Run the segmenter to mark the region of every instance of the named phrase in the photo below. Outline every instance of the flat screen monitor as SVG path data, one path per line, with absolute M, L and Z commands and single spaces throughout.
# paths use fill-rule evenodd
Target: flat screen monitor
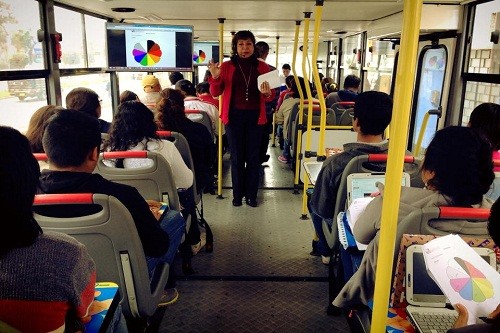
M 206 66 L 210 59 L 214 59 L 215 62 L 219 62 L 219 42 L 194 42 L 192 60 L 193 58 L 193 66 Z
M 193 52 L 193 26 L 187 26 L 115 23 L 106 23 L 108 66 L 109 70 L 124 71 L 191 71 L 193 68 L 192 56 Z

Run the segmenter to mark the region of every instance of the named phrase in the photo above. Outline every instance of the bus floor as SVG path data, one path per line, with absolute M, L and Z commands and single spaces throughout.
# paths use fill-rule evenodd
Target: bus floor
M 228 173 L 224 178 L 223 200 L 214 195 L 204 194 L 204 215 L 214 234 L 214 253 L 199 252 L 192 261 L 195 274 L 183 277 L 180 265 L 180 258 L 176 258 L 177 288 L 180 296 L 176 302 L 158 311 L 162 316 L 158 332 L 349 332 L 344 316 L 334 317 L 326 315 L 328 295 L 328 267 L 321 263 L 321 258 L 310 255 L 313 230 L 310 220 L 301 220 L 301 194 L 293 194 L 293 175 L 288 165 L 280 163 L 277 159 L 280 152 L 279 147 L 270 147 L 268 151 L 271 157 L 263 171 L 261 187 L 258 196 L 259 207 L 255 208 L 249 206 L 233 207 L 231 201 L 230 177 Z M 227 154 L 224 163 L 225 171 L 230 167 Z

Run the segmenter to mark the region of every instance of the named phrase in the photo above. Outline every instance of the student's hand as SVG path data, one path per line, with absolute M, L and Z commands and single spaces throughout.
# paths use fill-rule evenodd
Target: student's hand
M 148 204 L 151 211 L 157 220 L 159 220 L 160 219 L 162 214 L 159 211 L 162 205 L 160 202 L 153 200 L 146 200 L 146 201 Z
M 208 68 L 211 74 L 213 79 L 217 79 L 220 75 L 221 70 L 220 69 L 219 63 L 214 61 L 213 59 L 210 59 L 208 63 Z
M 458 303 L 454 305 L 455 310 L 458 312 L 458 317 L 454 325 L 453 324 L 453 328 L 460 328 L 466 326 L 467 326 L 468 318 L 468 312 L 465 306 L 461 304 Z
M 259 88 L 259 89 L 263 95 L 267 98 L 271 96 L 271 91 L 269 83 L 267 81 L 263 81 Z

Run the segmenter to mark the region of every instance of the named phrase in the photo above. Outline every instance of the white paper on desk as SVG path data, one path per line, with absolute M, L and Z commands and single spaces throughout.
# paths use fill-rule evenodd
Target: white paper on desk
M 368 204 L 375 198 L 372 197 L 365 197 L 361 198 L 358 198 L 353 201 L 349 207 L 347 211 L 347 221 L 352 232 L 356 223 L 360 215 L 365 209 Z M 360 243 L 356 240 L 357 248 L 362 251 L 366 250 L 368 245 Z
M 483 316 L 488 316 L 500 303 L 500 274 L 484 260 L 466 243 L 457 235 L 449 235 L 437 238 L 423 245 L 423 253 L 426 266 L 430 276 L 433 278 L 450 301 L 452 305 L 459 303 L 463 304 L 467 309 L 469 313 L 469 319 L 468 324 L 476 323 L 478 317 Z
M 279 88 L 282 84 L 281 79 L 279 75 L 279 70 L 277 69 L 261 75 L 257 77 L 258 82 L 258 86 L 260 89 L 261 84 L 266 80 L 269 84 L 271 89 Z

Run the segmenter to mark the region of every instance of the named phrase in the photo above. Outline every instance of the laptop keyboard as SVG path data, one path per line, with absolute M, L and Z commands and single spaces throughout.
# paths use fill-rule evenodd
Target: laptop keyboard
M 413 313 L 415 320 L 420 328 L 420 333 L 445 333 L 448 329 L 452 328 L 458 316 L 457 314 L 453 314 L 425 313 Z

